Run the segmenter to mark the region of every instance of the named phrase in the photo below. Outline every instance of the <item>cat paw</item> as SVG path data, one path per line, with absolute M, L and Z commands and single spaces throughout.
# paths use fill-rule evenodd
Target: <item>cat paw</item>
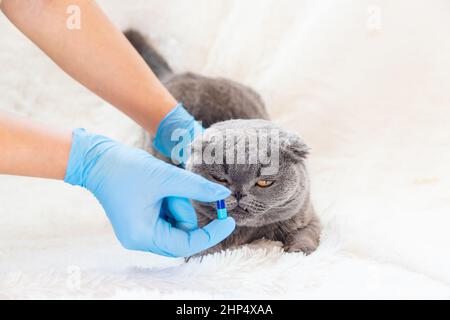
M 309 255 L 317 249 L 318 245 L 319 244 L 314 241 L 310 240 L 304 240 L 300 241 L 297 241 L 293 243 L 289 243 L 284 245 L 283 247 L 284 251 L 290 253 L 297 252 L 301 252 L 305 254 L 305 255 Z

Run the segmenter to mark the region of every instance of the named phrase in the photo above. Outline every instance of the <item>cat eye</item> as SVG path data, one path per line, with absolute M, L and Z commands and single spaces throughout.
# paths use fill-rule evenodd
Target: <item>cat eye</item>
M 256 183 L 256 185 L 262 188 L 265 188 L 271 186 L 274 182 L 275 181 L 267 180 L 258 180 Z
M 212 178 L 218 182 L 224 183 L 227 182 L 227 179 L 219 177 L 212 175 L 211 176 Z

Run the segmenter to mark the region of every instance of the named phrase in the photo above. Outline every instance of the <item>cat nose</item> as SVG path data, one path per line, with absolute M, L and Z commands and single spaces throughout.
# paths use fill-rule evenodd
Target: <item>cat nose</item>
M 243 196 L 242 191 L 235 191 L 234 195 L 237 201 L 239 201 L 242 197 Z

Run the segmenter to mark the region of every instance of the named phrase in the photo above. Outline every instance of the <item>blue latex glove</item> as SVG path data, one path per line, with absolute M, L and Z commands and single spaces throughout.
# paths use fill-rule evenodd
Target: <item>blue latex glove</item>
M 190 150 L 187 148 L 197 135 L 203 133 L 204 129 L 185 109 L 180 102 L 171 112 L 170 111 L 161 122 L 159 126 L 153 142 L 154 148 L 165 156 L 172 159 L 172 161 L 178 164 L 185 165 L 189 154 L 183 151 Z M 184 130 L 185 134 L 182 136 L 178 135 L 176 131 L 178 129 Z M 184 133 L 182 131 L 178 133 Z
M 170 257 L 188 257 L 215 245 L 227 237 L 235 228 L 234 219 L 215 220 L 203 228 L 198 228 L 196 214 L 188 199 L 211 202 L 228 197 L 230 192 L 227 188 L 209 181 L 200 176 L 161 161 L 142 150 L 124 146 L 106 137 L 90 134 L 81 128 L 73 131 L 73 139 L 65 182 L 84 187 L 93 193 L 103 207 L 121 244 L 128 249 L 146 251 Z

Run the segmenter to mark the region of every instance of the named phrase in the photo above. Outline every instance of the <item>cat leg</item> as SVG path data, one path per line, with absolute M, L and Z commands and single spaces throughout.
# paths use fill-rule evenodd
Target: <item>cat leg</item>
M 286 252 L 302 252 L 307 255 L 308 255 L 315 251 L 318 246 L 320 241 L 321 225 L 318 216 L 314 215 L 308 225 L 294 230 L 289 233 L 286 237 L 283 242 L 283 247 Z

